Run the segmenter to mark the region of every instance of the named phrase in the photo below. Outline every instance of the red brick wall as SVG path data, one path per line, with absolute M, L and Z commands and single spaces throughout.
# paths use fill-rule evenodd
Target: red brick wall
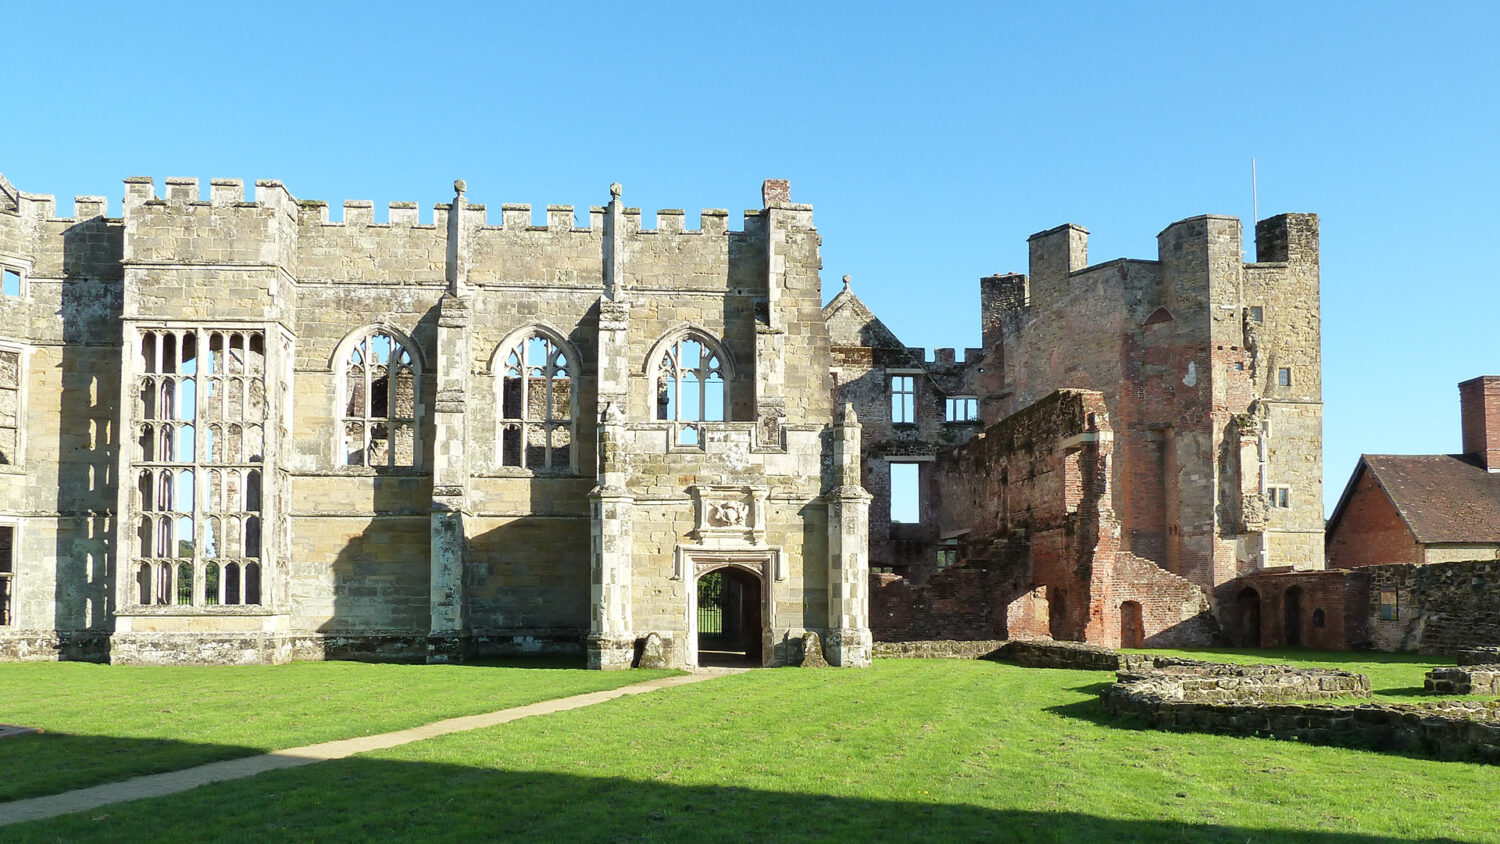
M 1370 565 L 1421 563 L 1421 550 L 1410 530 L 1399 515 L 1388 497 L 1375 481 L 1372 473 L 1361 469 L 1354 489 L 1345 505 L 1339 520 L 1327 536 L 1325 544 L 1326 563 L 1329 568 L 1351 568 Z
M 1242 577 L 1226 585 L 1221 591 L 1222 613 L 1231 644 L 1238 646 L 1254 646 L 1256 642 L 1245 640 L 1241 635 L 1244 605 L 1237 598 L 1247 589 L 1253 589 L 1259 600 L 1259 645 L 1263 647 L 1290 646 L 1288 606 L 1292 604 L 1302 646 L 1317 649 L 1342 650 L 1369 640 L 1365 617 L 1368 605 L 1369 583 L 1364 572 L 1329 571 L 1271 571 Z M 1288 595 L 1297 589 L 1298 599 L 1290 602 Z
M 1461 403 L 1463 453 L 1477 456 L 1487 468 L 1500 468 L 1500 376 L 1482 376 L 1461 383 L 1459 387 Z

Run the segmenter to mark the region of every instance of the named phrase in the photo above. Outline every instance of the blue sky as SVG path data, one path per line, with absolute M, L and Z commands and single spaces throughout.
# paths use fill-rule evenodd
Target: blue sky
M 617 180 L 629 205 L 688 208 L 757 208 L 762 178 L 790 178 L 794 200 L 813 203 L 822 235 L 827 294 L 847 272 L 860 296 L 911 346 L 978 345 L 977 278 L 1026 268 L 1026 236 L 1068 221 L 1091 229 L 1090 260 L 1155 256 L 1155 234 L 1172 221 L 1205 212 L 1251 217 L 1249 159 L 1258 159 L 1260 212 L 1313 211 L 1322 215 L 1326 501 L 1331 508 L 1359 453 L 1455 452 L 1459 446 L 1457 381 L 1500 372 L 1500 348 L 1492 331 L 1500 272 L 1491 253 L 1500 219 L 1500 5 L 1383 3 L 917 4 L 132 4 L 116 7 L 0 2 L 6 36 L 0 170 L 22 190 L 56 194 L 64 214 L 74 194 L 104 194 L 117 214 L 125 176 L 279 178 L 300 198 L 328 200 L 419 201 L 425 218 L 461 176 L 476 203 L 601 204 Z

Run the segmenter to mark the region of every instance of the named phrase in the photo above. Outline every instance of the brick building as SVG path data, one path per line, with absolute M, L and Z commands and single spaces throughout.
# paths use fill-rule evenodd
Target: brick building
M 826 306 L 839 399 L 854 404 L 864 425 L 866 487 L 874 494 L 870 517 L 872 581 L 871 623 L 877 638 L 992 638 L 1026 634 L 1113 644 L 1209 644 L 1218 638 L 1214 608 L 1232 600 L 1234 579 L 1266 568 L 1322 569 L 1321 417 L 1318 231 L 1315 215 L 1286 214 L 1256 224 L 1256 262 L 1243 262 L 1239 220 L 1207 215 L 1177 222 L 1159 234 L 1157 260 L 1122 259 L 1088 265 L 1086 230 L 1069 224 L 1030 237 L 1030 273 L 993 276 L 980 280 L 981 347 L 963 353 L 907 349 L 847 287 Z M 1053 397 L 1086 390 L 1082 405 Z

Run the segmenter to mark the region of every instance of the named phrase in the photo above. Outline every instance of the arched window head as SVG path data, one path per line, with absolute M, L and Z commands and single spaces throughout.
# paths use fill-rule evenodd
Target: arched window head
M 502 465 L 539 469 L 565 469 L 571 467 L 574 412 L 574 363 L 561 345 L 546 334 L 533 332 L 502 352 L 500 375 L 500 450 Z
M 386 332 L 372 330 L 350 344 L 343 360 L 343 393 L 341 398 L 344 464 L 354 466 L 414 466 L 416 458 L 416 411 L 419 388 L 415 353 L 403 341 Z
M 656 364 L 656 419 L 683 422 L 716 422 L 725 420 L 728 398 L 725 373 L 721 353 L 705 338 L 690 333 L 666 346 Z M 699 445 L 696 427 L 683 427 L 678 445 Z

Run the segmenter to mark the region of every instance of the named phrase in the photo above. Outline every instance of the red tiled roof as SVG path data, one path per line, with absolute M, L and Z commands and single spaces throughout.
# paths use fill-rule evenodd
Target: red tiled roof
M 1500 473 L 1488 472 L 1472 458 L 1461 455 L 1364 455 L 1362 460 L 1412 531 L 1418 543 L 1500 543 Z

